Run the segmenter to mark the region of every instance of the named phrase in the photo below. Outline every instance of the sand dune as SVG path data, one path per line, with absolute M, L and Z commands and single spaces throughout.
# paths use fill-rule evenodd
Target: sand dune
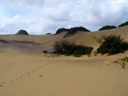
M 123 39 L 124 37 L 127 42 L 128 40 L 128 33 L 127 29 L 128 31 L 128 26 L 124 26 L 124 27 L 117 28 L 109 30 L 105 30 L 96 32 L 78 32 L 78 33 L 66 38 L 63 38 L 66 33 L 64 32 L 58 35 L 51 34 L 47 35 L 26 35 L 28 36 L 24 35 L 26 36 L 16 35 L 0 35 L 0 39 L 7 40 L 11 40 L 24 41 L 28 41 L 42 44 L 47 46 L 51 48 L 55 41 L 57 41 L 63 39 L 67 39 L 74 42 L 78 44 L 86 45 L 94 47 L 99 46 L 99 45 L 94 38 L 94 37 L 99 38 L 102 36 L 107 35 L 119 35 L 123 37 Z
M 0 57 L 1 61 L 0 68 L 0 76 L 1 74 L 0 81 L 0 96 L 52 96 L 84 96 L 127 96 L 128 92 L 128 76 L 127 78 L 128 71 L 127 69 L 123 69 L 118 65 L 111 63 L 112 60 L 117 59 L 114 57 L 110 57 L 106 56 L 100 57 L 92 57 L 88 58 L 88 57 L 77 58 L 69 57 L 71 58 L 63 57 L 60 58 L 56 57 L 52 58 L 48 58 L 40 56 L 35 56 L 27 55 L 16 53 L 4 52 L 0 52 Z
M 40 56 L 38 53 L 28 54 L 32 52 L 34 50 L 18 51 L 21 49 L 7 47 L 5 50 L 1 50 L 0 53 L 0 96 L 127 96 L 128 94 L 128 82 L 127 84 L 128 78 L 127 76 L 128 72 L 128 66 L 126 66 L 126 69 L 122 69 L 120 65 L 112 63 L 113 61 L 126 56 L 128 55 L 128 50 L 127 52 L 116 55 L 110 56 L 105 55 L 101 56 L 102 55 L 93 56 L 93 53 L 91 57 L 85 56 L 78 58 L 70 56 L 69 57 L 63 56 L 45 56 L 45 55 L 41 53 Z M 103 35 L 107 35 L 114 34 L 121 35 L 127 42 L 128 40 L 128 26 L 123 27 L 110 30 L 105 31 L 93 32 L 89 33 L 79 32 L 76 34 L 70 37 L 66 38 L 67 39 L 74 42 L 78 44 L 86 45 L 95 47 L 95 48 L 99 46 L 99 45 L 94 38 L 94 36 L 98 38 Z M 41 45 L 43 45 L 49 48 L 51 48 L 54 43 L 54 41 L 62 39 L 65 33 L 61 33 L 63 34 L 55 35 L 48 35 L 36 36 L 32 35 L 28 36 L 6 35 L 0 36 L 0 39 L 4 40 L 13 41 L 11 40 L 23 41 L 27 41 L 37 43 Z M 26 52 L 27 54 L 23 54 Z

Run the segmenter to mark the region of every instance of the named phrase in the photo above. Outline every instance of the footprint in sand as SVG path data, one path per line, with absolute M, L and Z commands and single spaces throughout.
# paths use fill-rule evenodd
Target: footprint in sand
M 3 87 L 3 85 L 0 85 L 0 87 Z
M 36 69 L 38 70 L 40 68 L 37 67 Z
M 31 73 L 26 73 L 29 75 L 31 75 Z
M 12 83 L 14 80 L 11 80 Z
M 43 77 L 43 75 L 41 74 L 37 75 L 40 77 Z
M 44 68 L 45 65 L 41 65 L 43 66 L 40 66 L 40 68 Z
M 19 79 L 19 77 L 15 78 L 10 81 L 12 82 Z
M 32 70 L 33 72 L 37 70 L 35 69 Z
M 0 87 L 3 87 L 6 82 L 1 82 Z
M 23 75 L 22 75 L 18 78 L 23 78 L 25 76 Z
M 1 84 L 5 84 L 7 82 L 1 82 Z
M 36 71 L 34 68 L 33 70 L 27 73 L 27 75 L 30 75 L 34 73 L 34 71 Z
M 5 86 L 3 85 L 7 83 L 5 82 L 1 82 L 0 87 L 1 87 Z
M 33 73 L 35 73 L 33 72 L 37 70 L 35 69 L 33 69 L 33 70 L 27 73 L 27 75 L 31 75 Z

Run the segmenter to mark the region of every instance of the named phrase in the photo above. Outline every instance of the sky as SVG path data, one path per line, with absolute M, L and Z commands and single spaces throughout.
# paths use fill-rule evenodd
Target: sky
M 13 34 L 17 32 L 18 30 L 22 29 L 27 30 L 29 34 L 33 34 L 37 35 L 49 33 L 55 33 L 58 28 L 68 28 L 82 26 L 92 31 L 96 31 L 100 28 L 105 25 L 113 25 L 117 26 L 124 22 L 128 21 L 128 0 L 0 0 L 0 34 Z

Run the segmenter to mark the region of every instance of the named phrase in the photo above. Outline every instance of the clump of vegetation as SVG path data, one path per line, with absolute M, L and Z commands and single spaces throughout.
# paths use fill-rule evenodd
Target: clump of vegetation
M 126 66 L 128 63 L 128 56 L 123 58 L 116 60 L 118 61 L 113 61 L 113 63 L 115 63 L 120 64 L 123 69 L 127 67 Z
M 65 34 L 64 38 L 68 36 L 72 35 L 78 32 L 78 31 L 82 31 L 91 32 L 89 30 L 81 26 L 82 27 L 75 27 L 68 30 L 67 34 Z
M 128 25 L 128 21 L 124 23 L 123 23 L 120 25 L 118 26 L 120 27 Z
M 7 43 L 10 42 L 2 39 L 1 40 L 0 38 L 0 43 Z
M 103 27 L 99 29 L 99 31 L 103 30 L 107 30 L 117 28 L 116 26 L 110 25 L 105 25 L 107 26 L 103 26 Z
M 41 51 L 45 54 L 48 54 L 48 51 L 46 50 Z
M 127 50 L 128 50 L 128 43 L 123 40 L 120 36 L 112 35 L 108 36 L 102 36 L 102 41 L 100 46 L 97 50 L 97 53 L 99 53 L 103 54 L 108 53 L 110 55 L 121 53 L 122 53 Z
M 91 47 L 79 45 L 77 45 L 74 43 L 70 42 L 66 40 L 62 40 L 60 41 L 56 41 L 54 47 L 53 45 L 54 51 L 53 53 L 61 54 L 66 55 L 72 55 L 76 57 L 80 57 L 82 55 L 90 54 L 92 52 L 93 48 Z
M 64 32 L 69 31 L 69 29 L 61 28 L 56 31 L 56 35 L 61 33 Z
M 27 31 L 25 30 L 20 30 L 15 34 L 18 35 L 29 35 Z
M 46 33 L 46 35 L 51 35 L 53 33 Z
M 95 50 L 94 52 L 94 56 L 97 56 L 97 52 Z
M 74 27 L 70 29 L 61 28 L 56 31 L 55 35 L 57 35 L 63 32 L 67 32 L 64 37 L 64 38 L 68 36 L 72 35 L 78 32 L 78 31 L 82 31 L 91 32 L 89 30 L 81 26 L 82 27 Z

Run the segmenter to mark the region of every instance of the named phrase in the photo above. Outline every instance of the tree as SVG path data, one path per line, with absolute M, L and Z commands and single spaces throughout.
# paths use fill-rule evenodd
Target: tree
M 64 37 L 67 37 L 76 33 L 79 31 L 90 32 L 89 30 L 81 26 L 79 27 L 74 27 L 69 30 L 68 30 L 67 35 L 66 33 Z
M 61 28 L 56 31 L 56 35 L 61 33 L 64 32 L 69 31 L 69 29 Z
M 17 35 L 29 35 L 27 31 L 25 30 L 21 30 L 23 29 L 19 30 L 16 34 Z
M 116 26 L 110 25 L 105 25 L 107 26 L 103 26 L 103 27 L 99 29 L 99 31 L 103 30 L 107 30 L 117 28 Z
M 128 21 L 124 23 L 123 23 L 120 25 L 118 26 L 120 27 L 128 25 Z

